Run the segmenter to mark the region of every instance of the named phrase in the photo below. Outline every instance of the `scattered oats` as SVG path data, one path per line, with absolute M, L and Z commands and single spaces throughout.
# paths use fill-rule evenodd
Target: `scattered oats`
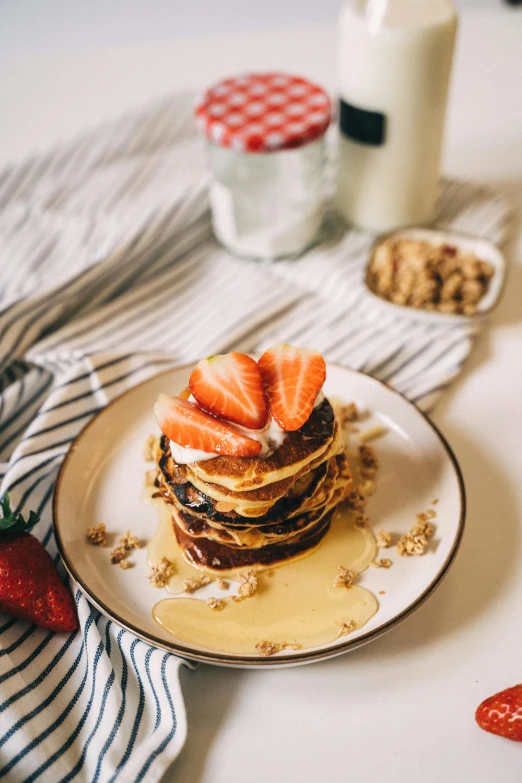
M 385 595 L 385 591 L 382 590 L 377 594 L 381 595 Z
M 264 657 L 268 657 L 280 652 L 283 648 L 283 644 L 266 641 L 262 641 L 255 645 L 255 649 L 257 650 L 258 654 Z
M 213 610 L 216 611 L 220 611 L 225 608 L 226 602 L 222 599 L 212 597 L 208 597 L 206 604 Z
M 229 582 L 220 578 L 219 577 L 216 581 L 216 584 L 219 590 L 228 590 L 229 586 Z
M 358 489 L 354 489 L 346 500 L 347 507 L 351 510 L 356 511 L 363 511 L 365 506 L 365 499 Z
M 376 543 L 379 548 L 389 548 L 392 544 L 392 536 L 388 531 L 380 530 L 376 534 Z
M 145 472 L 145 486 L 148 487 L 156 486 L 156 480 L 158 473 L 156 469 L 152 469 Z
M 165 557 L 162 557 L 158 564 L 157 562 L 151 566 L 151 570 L 147 577 L 153 587 L 160 588 L 165 587 L 171 576 L 173 576 L 175 572 L 174 564 Z
M 302 645 L 298 643 L 294 643 L 284 642 L 280 643 L 278 642 L 262 641 L 254 646 L 260 656 L 267 657 L 271 656 L 285 649 L 298 650 L 302 648 Z
M 342 425 L 353 422 L 358 420 L 359 416 L 359 412 L 357 407 L 355 403 L 351 402 L 342 406 L 340 410 L 341 421 Z
M 359 435 L 359 439 L 364 443 L 375 439 L 380 437 L 384 435 L 388 432 L 388 429 L 382 425 L 379 424 L 366 430 Z
M 340 565 L 337 570 L 337 574 L 333 583 L 333 587 L 345 587 L 347 588 L 351 586 L 353 582 L 353 575 L 351 571 Z
M 106 527 L 104 523 L 100 523 L 94 527 L 89 527 L 87 531 L 87 539 L 92 545 L 99 546 L 106 546 L 107 542 L 106 537 Z
M 410 533 L 414 536 L 422 535 L 427 538 L 434 536 L 435 528 L 430 522 L 426 521 L 424 522 L 418 522 L 411 528 Z
M 370 562 L 370 566 L 371 566 L 375 568 L 390 568 L 392 564 L 392 561 L 387 558 L 382 558 L 379 560 L 375 560 Z
M 356 628 L 356 624 L 354 620 L 350 620 L 347 622 L 345 622 L 340 625 L 338 631 L 338 638 L 346 635 L 352 632 Z
M 133 563 L 126 558 L 123 558 L 123 559 L 119 561 L 119 567 L 125 570 L 129 569 L 129 568 L 133 567 Z
M 425 536 L 421 534 L 413 534 L 410 532 L 400 538 L 397 547 L 398 554 L 402 556 L 423 555 L 427 545 L 427 540 Z
M 147 462 L 154 462 L 154 452 L 156 447 L 157 439 L 155 435 L 151 434 L 147 438 L 144 445 L 143 452 L 143 459 Z
M 374 448 L 361 443 L 359 447 L 358 452 L 361 469 L 361 474 L 365 477 L 374 477 L 375 474 L 378 468 L 378 460 Z
M 219 512 L 223 513 L 227 513 L 234 510 L 234 504 L 229 502 L 223 501 L 218 501 L 215 506 L 216 510 Z
M 127 551 L 125 547 L 118 543 L 111 551 L 110 556 L 110 560 L 112 564 L 116 564 L 120 562 L 127 557 Z
M 439 500 L 439 498 L 436 498 L 431 501 L 432 506 L 433 505 L 434 505 L 438 504 Z
M 130 550 L 140 548 L 142 545 L 142 543 L 138 537 L 134 535 L 128 530 L 124 536 L 120 537 L 119 544 L 125 548 L 125 550 Z
M 209 584 L 211 580 L 209 576 L 203 575 L 195 578 L 188 578 L 183 581 L 183 591 L 186 593 L 191 593 L 204 586 Z
M 437 515 L 435 510 L 433 509 L 428 509 L 426 513 L 426 518 L 428 519 L 432 519 L 436 517 Z
M 238 590 L 239 596 L 245 598 L 253 596 L 257 590 L 258 582 L 257 577 L 254 571 L 250 570 L 240 575 L 240 584 Z

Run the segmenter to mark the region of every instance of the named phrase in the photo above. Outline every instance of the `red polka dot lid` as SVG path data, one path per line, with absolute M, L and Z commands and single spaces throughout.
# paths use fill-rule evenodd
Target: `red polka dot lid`
M 251 74 L 223 80 L 206 91 L 195 108 L 198 126 L 209 140 L 219 145 L 249 152 L 267 152 L 298 147 L 319 138 L 325 133 L 331 118 L 331 106 L 329 97 L 323 89 L 303 78 L 281 73 Z

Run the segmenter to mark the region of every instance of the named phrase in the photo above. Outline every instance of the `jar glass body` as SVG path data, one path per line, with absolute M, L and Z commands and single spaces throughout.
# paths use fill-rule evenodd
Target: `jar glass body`
M 322 137 L 296 148 L 264 152 L 247 152 L 209 142 L 207 146 L 211 179 L 209 193 L 214 231 L 219 242 L 237 256 L 253 259 L 268 260 L 297 256 L 315 242 L 325 213 L 324 173 L 325 157 L 325 141 Z

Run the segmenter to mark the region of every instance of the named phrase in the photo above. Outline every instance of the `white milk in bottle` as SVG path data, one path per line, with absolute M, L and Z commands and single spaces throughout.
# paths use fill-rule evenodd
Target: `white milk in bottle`
M 339 48 L 340 127 L 337 207 L 351 224 L 377 232 L 389 231 L 401 226 L 426 223 L 431 220 L 437 195 L 442 141 L 448 90 L 457 24 L 456 12 L 450 0 L 345 0 L 340 17 Z

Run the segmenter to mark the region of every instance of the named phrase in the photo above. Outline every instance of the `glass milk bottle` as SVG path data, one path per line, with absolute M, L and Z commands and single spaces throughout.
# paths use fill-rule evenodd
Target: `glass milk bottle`
M 457 25 L 457 16 L 451 0 L 345 0 L 340 17 L 339 54 L 340 125 L 337 206 L 349 223 L 371 231 L 386 232 L 402 226 L 427 223 L 432 219 L 437 196 L 442 142 L 448 90 Z

